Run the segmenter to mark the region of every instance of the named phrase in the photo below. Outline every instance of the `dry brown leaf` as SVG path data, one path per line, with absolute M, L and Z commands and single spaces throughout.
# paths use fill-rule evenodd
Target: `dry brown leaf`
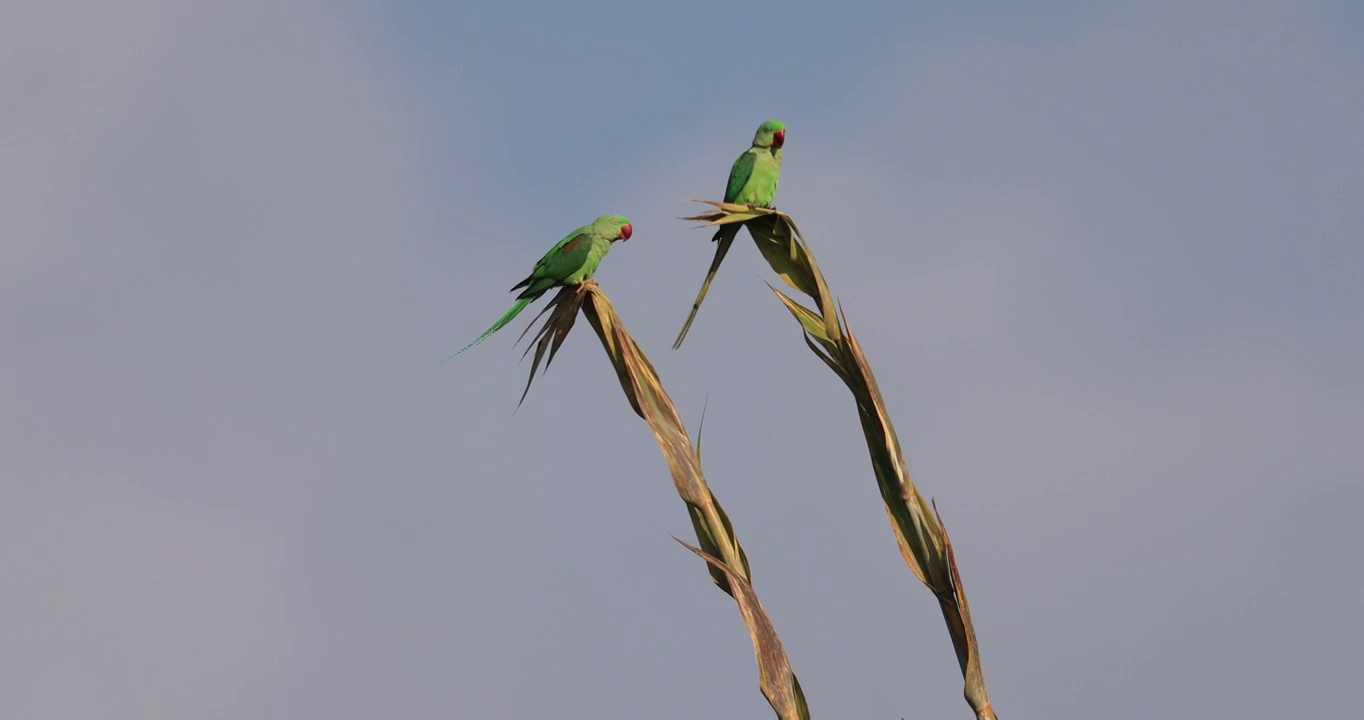
M 910 477 L 903 453 L 872 371 L 855 336 L 848 327 L 847 318 L 836 305 L 814 257 L 793 219 L 781 212 L 702 200 L 716 210 L 687 219 L 703 220 L 711 224 L 738 221 L 745 222 L 760 251 L 773 270 L 788 286 L 809 296 L 816 305 L 810 309 L 772 286 L 774 292 L 799 324 L 808 348 L 845 383 L 854 399 L 879 490 L 905 563 L 939 600 L 963 673 L 968 701 L 979 717 L 993 719 L 965 597 L 961 589 L 945 531 Z
M 731 581 L 732 593 L 750 635 L 759 672 L 759 688 L 781 720 L 809 720 L 809 710 L 801 688 L 791 668 L 788 657 L 772 623 L 751 585 L 746 579 L 733 572 L 724 562 L 700 549 L 674 537 L 676 541 L 702 558 L 711 566 L 727 574 Z

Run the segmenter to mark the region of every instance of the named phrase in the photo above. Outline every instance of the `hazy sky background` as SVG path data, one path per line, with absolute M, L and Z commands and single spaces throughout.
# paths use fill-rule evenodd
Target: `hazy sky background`
M 757 585 L 818 718 L 969 718 L 949 640 L 934 600 L 899 560 L 846 389 L 807 351 L 794 323 L 760 281 L 771 276 L 746 238 L 734 247 L 683 350 L 668 350 L 714 251 L 708 233 L 675 219 L 721 193 L 729 164 L 768 117 L 790 127 L 778 206 L 797 217 L 873 363 L 920 489 L 937 499 L 958 547 L 992 697 L 1003 718 L 1308 717 L 1339 713 L 1364 664 L 1361 504 L 1364 491 L 1364 13 L 1355 2 L 954 3 L 588 3 L 26 2 L 0 7 L 0 717 L 11 718 L 769 718 L 740 616 L 694 557 L 667 537 L 693 532 L 647 427 L 630 412 L 594 335 L 582 324 L 515 415 L 527 365 L 510 346 L 530 314 L 452 364 L 433 365 L 486 327 L 513 302 L 508 290 L 564 232 L 608 211 L 632 217 L 636 236 L 608 256 L 597 275 L 694 429 L 706 398 L 705 470 L 747 550 Z

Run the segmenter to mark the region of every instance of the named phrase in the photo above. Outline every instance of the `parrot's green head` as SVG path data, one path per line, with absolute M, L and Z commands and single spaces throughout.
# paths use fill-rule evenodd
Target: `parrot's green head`
M 633 230 L 630 220 L 624 216 L 616 214 L 609 214 L 598 217 L 592 224 L 593 229 L 604 237 L 608 237 L 613 242 L 618 240 L 623 241 L 627 240 L 631 237 Z
M 759 127 L 754 137 L 753 143 L 754 147 L 779 149 L 783 147 L 785 136 L 785 126 L 780 120 L 769 120 Z

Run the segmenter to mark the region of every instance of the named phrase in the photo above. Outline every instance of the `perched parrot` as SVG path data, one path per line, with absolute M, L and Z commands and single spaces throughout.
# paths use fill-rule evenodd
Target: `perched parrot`
M 553 287 L 577 285 L 591 279 L 601 260 L 608 252 L 613 242 L 628 240 L 632 234 L 632 223 L 623 215 L 607 214 L 597 218 L 590 224 L 576 229 L 563 238 L 538 261 L 529 276 L 511 288 L 512 291 L 523 288 L 516 303 L 496 322 L 467 346 L 441 361 L 445 362 L 481 342 L 515 318 L 528 305 Z
M 736 159 L 732 166 L 724 196 L 724 202 L 769 208 L 774 200 L 779 180 L 786 126 L 779 120 L 769 120 L 761 125 L 756 132 L 750 148 Z M 680 347 L 691 326 L 716 272 L 738 233 L 741 223 L 731 223 L 720 226 L 711 241 L 719 241 L 714 258 L 689 315 L 673 346 L 675 350 Z

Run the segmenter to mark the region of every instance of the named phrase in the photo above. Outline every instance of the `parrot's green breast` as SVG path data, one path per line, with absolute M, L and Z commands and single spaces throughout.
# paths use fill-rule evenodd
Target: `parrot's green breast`
M 585 260 L 579 268 L 564 279 L 564 285 L 575 285 L 593 276 L 601 261 L 609 251 L 611 246 L 611 241 L 602 239 L 596 236 L 592 236 Z
M 769 207 L 774 200 L 779 181 L 781 168 L 781 149 L 771 150 L 763 149 L 755 152 L 754 166 L 751 174 L 739 193 L 734 202 L 762 207 Z

